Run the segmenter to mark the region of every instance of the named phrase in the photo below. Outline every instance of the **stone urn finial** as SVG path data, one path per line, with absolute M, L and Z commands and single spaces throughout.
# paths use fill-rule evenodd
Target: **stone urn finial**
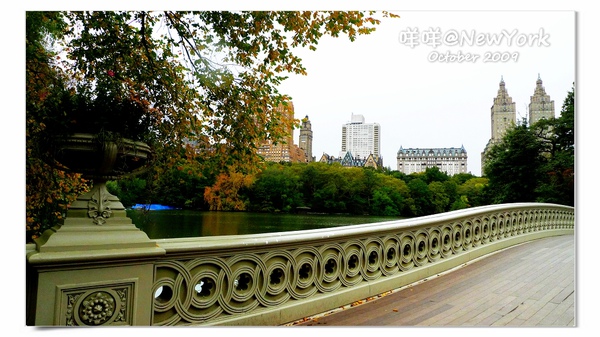
M 122 248 L 140 248 L 155 249 L 156 246 L 143 231 L 139 230 L 126 215 L 126 210 L 117 197 L 109 193 L 106 187 L 106 182 L 128 174 L 135 174 L 147 169 L 152 159 L 152 152 L 150 147 L 144 143 L 121 138 L 107 139 L 91 134 L 77 133 L 60 141 L 55 158 L 63 169 L 82 174 L 84 178 L 92 180 L 93 186 L 90 191 L 80 196 L 70 205 L 62 225 L 45 231 L 36 241 L 37 251 L 41 253 L 59 253 L 67 251 L 76 251 L 83 255 L 96 254 L 109 249 Z

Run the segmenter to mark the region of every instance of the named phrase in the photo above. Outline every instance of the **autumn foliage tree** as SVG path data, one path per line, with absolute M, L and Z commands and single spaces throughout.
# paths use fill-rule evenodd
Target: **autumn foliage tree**
M 307 74 L 300 58 L 295 55 L 295 48 L 317 49 L 318 40 L 325 35 L 338 36 L 345 35 L 352 41 L 360 35 L 371 33 L 379 22 L 378 17 L 391 17 L 389 13 L 324 11 L 186 12 L 160 11 L 154 12 L 140 11 L 98 12 L 27 12 L 27 107 L 28 155 L 39 159 L 43 154 L 36 152 L 43 140 L 51 140 L 55 131 L 48 125 L 71 126 L 61 104 L 80 94 L 92 100 L 101 97 L 103 84 L 114 84 L 116 99 L 128 98 L 144 110 L 143 119 L 149 124 L 143 139 L 155 148 L 157 165 L 175 165 L 180 159 L 193 160 L 200 156 L 216 176 L 231 167 L 242 174 L 255 171 L 260 160 L 256 154 L 257 144 L 266 139 L 279 140 L 283 138 L 288 127 L 280 118 L 283 111 L 276 108 L 290 98 L 276 89 L 288 74 Z M 41 164 L 28 171 L 28 184 L 31 179 L 50 179 L 41 175 Z M 34 215 L 45 210 L 28 204 L 28 219 L 36 219 Z M 64 184 L 77 186 L 68 174 Z M 102 119 L 102 110 L 95 113 L 94 118 Z M 28 187 L 28 197 L 37 192 Z M 37 219 L 31 225 L 44 227 Z M 78 189 L 63 190 L 69 195 Z
M 219 211 L 242 211 L 246 210 L 248 201 L 246 195 L 245 190 L 249 188 L 253 182 L 253 176 L 244 174 L 239 172 L 231 172 L 227 173 L 221 173 L 217 176 L 215 184 L 205 188 L 204 195 L 204 199 L 210 205 L 210 210 Z
M 60 13 L 27 12 L 26 25 L 26 107 L 27 111 L 26 128 L 26 239 L 30 240 L 38 236 L 40 232 L 47 228 L 55 226 L 61 221 L 69 203 L 75 200 L 76 196 L 86 191 L 87 185 L 80 174 L 61 171 L 41 159 L 44 155 L 41 148 L 38 144 L 46 142 L 47 120 L 54 118 L 55 107 L 59 105 L 63 84 L 52 65 L 51 60 L 55 55 L 48 46 L 55 39 L 60 37 L 65 27 Z

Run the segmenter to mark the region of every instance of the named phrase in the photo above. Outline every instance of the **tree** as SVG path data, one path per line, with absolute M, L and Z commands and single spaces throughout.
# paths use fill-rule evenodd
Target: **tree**
M 47 120 L 51 118 L 62 97 L 61 91 L 63 84 L 58 78 L 56 69 L 52 67 L 52 58 L 56 57 L 56 53 L 48 47 L 63 34 L 64 25 L 62 13 L 26 12 L 26 108 L 27 112 L 26 121 L 26 239 L 30 241 L 46 229 L 58 225 L 61 221 L 68 205 L 80 194 L 88 189 L 87 182 L 83 180 L 80 174 L 65 172 L 57 169 L 42 160 L 44 156 L 38 144 L 47 142 L 41 135 L 47 130 Z
M 372 191 L 372 201 L 370 207 L 370 214 L 375 215 L 383 215 L 388 216 L 405 215 L 407 206 L 405 201 L 410 198 L 410 192 L 408 187 L 404 181 L 385 174 L 376 174 L 377 183 Z
M 447 173 L 440 171 L 440 169 L 436 166 L 433 167 L 427 168 L 426 169 L 424 173 L 423 181 L 428 184 L 432 182 L 444 182 L 450 179 Z
M 450 177 L 450 180 L 454 181 L 459 186 L 463 184 L 467 181 L 473 178 L 475 178 L 477 177 L 470 173 L 458 173 Z
M 41 173 L 47 171 L 36 158 L 48 157 L 43 145 L 59 131 L 69 130 L 72 121 L 66 118 L 66 108 L 77 96 L 92 99 L 103 98 L 101 88 L 113 88 L 112 95 L 118 99 L 127 98 L 144 111 L 141 119 L 148 125 L 144 140 L 154 147 L 157 162 L 172 165 L 178 161 L 177 156 L 190 161 L 199 156 L 215 175 L 230 169 L 243 174 L 256 172 L 260 166 L 256 148 L 265 139 L 282 140 L 289 126 L 281 117 L 285 112 L 290 97 L 278 91 L 277 87 L 289 73 L 306 74 L 300 58 L 295 55 L 294 48 L 306 47 L 315 51 L 322 35 L 338 36 L 345 35 L 352 41 L 360 35 L 372 33 L 379 21 L 375 16 L 390 17 L 395 16 L 384 12 L 380 15 L 373 12 L 262 12 L 148 12 L 144 11 L 116 12 L 27 12 L 26 56 L 27 110 L 27 131 L 28 171 L 28 184 L 35 179 L 50 180 Z M 28 219 L 36 219 L 37 206 L 28 206 Z M 66 175 L 64 183 L 75 186 L 77 178 Z M 28 197 L 36 192 L 28 187 Z M 31 226 L 49 226 L 38 222 Z M 103 119 L 101 110 L 95 118 Z
M 202 172 L 201 169 L 207 169 L 202 165 L 195 161 L 187 161 L 184 159 L 180 159 L 172 165 L 167 165 L 163 167 L 156 167 L 149 176 L 149 185 L 145 192 L 145 197 L 155 203 L 173 206 L 180 208 L 197 209 L 209 209 L 204 199 L 205 187 L 214 185 L 215 177 L 208 172 Z
M 575 186 L 574 182 L 575 176 L 574 164 L 575 162 L 575 146 L 574 113 L 575 93 L 573 88 L 568 94 L 563 103 L 560 117 L 555 119 L 546 120 L 542 120 L 532 126 L 533 131 L 542 141 L 545 146 L 544 151 L 547 161 L 542 168 L 544 174 L 538 190 L 539 196 L 538 201 L 562 204 L 574 206 Z
M 420 216 L 427 215 L 435 213 L 435 209 L 433 203 L 432 197 L 432 193 L 428 186 L 424 181 L 419 178 L 413 178 L 407 185 L 410 190 L 410 194 L 412 202 L 411 209 L 412 215 L 416 216 Z
M 246 190 L 252 185 L 254 177 L 249 175 L 233 171 L 229 173 L 222 173 L 217 176 L 215 184 L 209 187 L 206 187 L 204 193 L 204 199 L 210 205 L 210 210 L 223 211 L 242 211 L 246 210 L 248 201 L 247 199 Z
M 457 209 L 480 206 L 485 205 L 485 201 L 484 192 L 485 187 L 488 183 L 488 179 L 481 177 L 474 177 L 467 180 L 464 183 L 457 187 L 457 195 L 459 195 L 459 199 L 457 199 L 456 204 L 453 204 L 452 209 Z
M 448 210 L 449 205 L 451 200 L 443 183 L 437 181 L 433 181 L 427 186 L 431 192 L 431 196 L 432 200 L 431 200 L 434 213 L 442 213 Z
M 371 214 L 376 215 L 390 216 L 394 216 L 401 215 L 397 205 L 394 201 L 390 196 L 390 192 L 388 188 L 379 188 L 373 192 L 373 200 L 371 208 Z
M 147 181 L 138 177 L 133 177 L 130 179 L 124 179 L 117 181 L 109 181 L 107 184 L 107 188 L 110 193 L 118 196 L 122 204 L 126 207 L 130 207 L 138 203 L 144 203 L 146 200 L 145 194 L 146 190 Z
M 292 170 L 292 166 L 271 163 L 262 171 L 257 176 L 255 181 L 250 190 L 250 209 L 260 211 L 266 211 L 270 212 L 279 211 L 289 212 L 302 205 L 302 195 L 300 192 L 300 176 Z
M 542 155 L 543 145 L 540 139 L 528 128 L 526 124 L 522 123 L 507 131 L 501 142 L 493 146 L 486 158 L 485 174 L 489 181 L 486 190 L 487 199 L 492 203 L 535 202 L 538 195 L 536 191 L 541 178 L 541 170 L 545 160 Z

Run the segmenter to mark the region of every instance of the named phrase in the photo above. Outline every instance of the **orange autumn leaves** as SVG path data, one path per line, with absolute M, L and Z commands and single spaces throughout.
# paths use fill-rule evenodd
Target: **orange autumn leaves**
M 26 208 L 26 226 L 27 240 L 35 239 L 40 235 L 40 231 L 46 228 L 59 224 L 67 210 L 68 205 L 75 200 L 77 196 L 87 191 L 88 189 L 87 181 L 81 178 L 81 174 L 63 172 L 55 169 L 35 158 L 28 158 L 27 163 Z
M 205 188 L 204 196 L 205 200 L 210 206 L 210 210 L 231 211 L 242 211 L 246 210 L 246 206 L 247 200 L 238 192 L 245 188 L 249 188 L 252 184 L 255 177 L 236 172 L 231 172 L 229 173 L 222 173 L 217 176 L 215 184 L 210 187 Z

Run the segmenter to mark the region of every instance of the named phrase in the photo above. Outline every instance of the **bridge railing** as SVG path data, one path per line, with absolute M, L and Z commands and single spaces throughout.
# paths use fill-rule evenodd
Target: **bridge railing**
M 550 204 L 522 203 L 487 206 L 404 220 L 324 229 L 266 234 L 156 240 L 157 245 L 165 250 L 166 254 L 155 261 L 151 325 L 279 325 L 332 309 L 412 283 L 453 268 L 478 257 L 520 243 L 548 236 L 570 234 L 574 232 L 574 208 Z
M 125 224 L 125 218 L 107 219 L 106 229 L 80 222 L 63 226 L 43 244 L 27 245 L 27 324 L 39 326 L 52 325 L 83 326 L 118 325 L 158 326 L 173 325 L 280 325 L 398 288 L 448 270 L 481 256 L 516 244 L 548 236 L 574 234 L 575 208 L 551 204 L 521 203 L 479 207 L 411 219 L 324 229 L 265 234 L 153 240 L 141 236 L 138 229 Z

